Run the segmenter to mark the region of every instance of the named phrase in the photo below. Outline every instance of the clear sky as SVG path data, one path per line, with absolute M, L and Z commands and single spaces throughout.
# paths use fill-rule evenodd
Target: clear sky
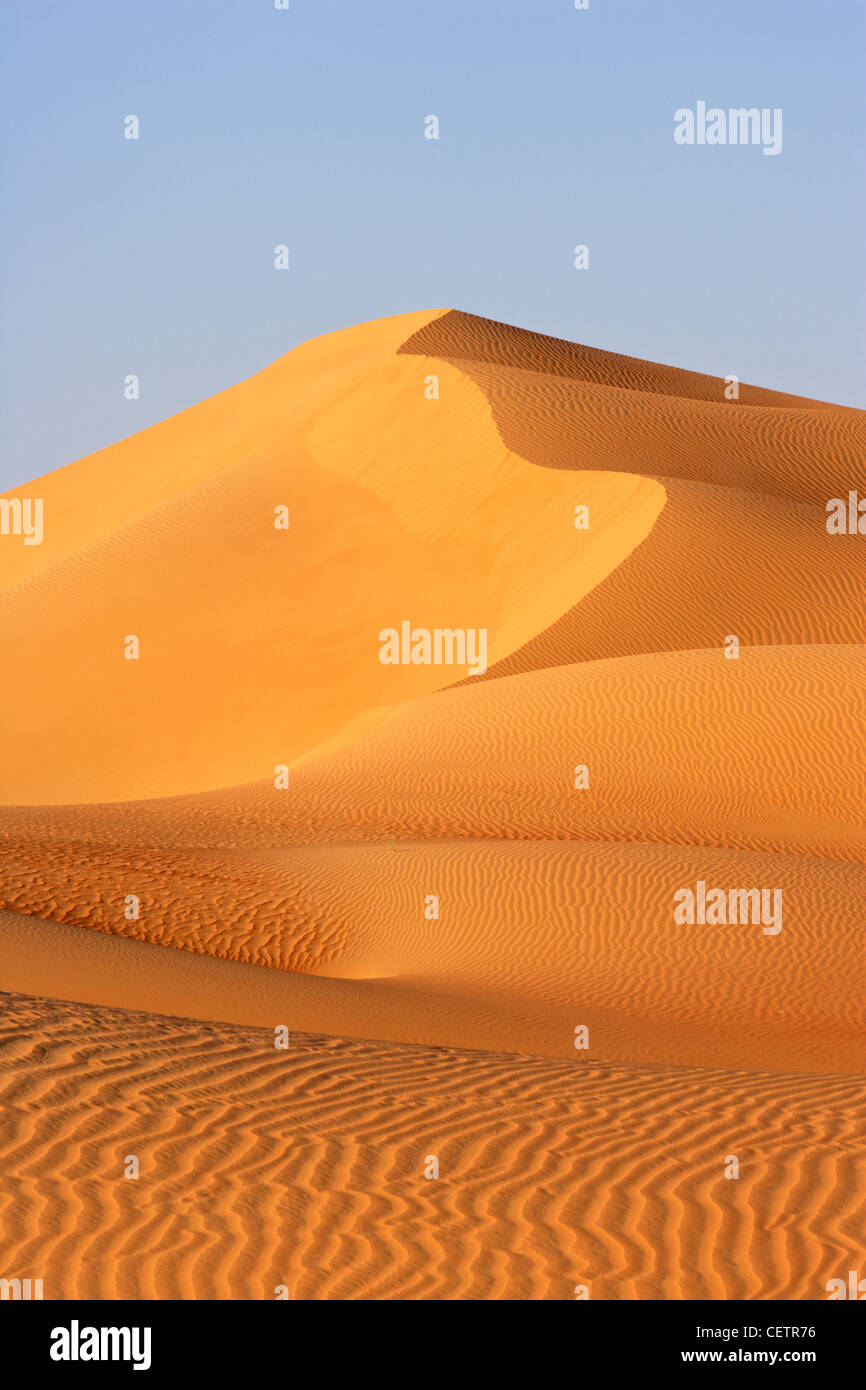
M 122 438 L 245 378 L 305 339 L 364 320 L 421 308 L 455 307 L 603 348 L 847 404 L 864 406 L 866 307 L 862 267 L 866 164 L 862 75 L 866 10 L 861 0 L 591 0 L 588 12 L 564 0 L 295 0 L 286 13 L 264 0 L 3 0 L 0 87 L 2 326 L 0 361 L 1 488 L 8 488 Z M 752 146 L 679 147 L 672 140 L 675 108 L 711 105 L 783 108 L 783 149 L 775 158 Z M 590 269 L 575 271 L 572 251 L 578 242 L 590 246 Z M 273 269 L 275 244 L 290 246 L 291 270 Z M 124 400 L 124 377 L 140 377 L 141 399 Z M 124 139 L 124 117 L 140 118 L 140 141 Z M 440 118 L 440 140 L 423 138 L 428 114 Z

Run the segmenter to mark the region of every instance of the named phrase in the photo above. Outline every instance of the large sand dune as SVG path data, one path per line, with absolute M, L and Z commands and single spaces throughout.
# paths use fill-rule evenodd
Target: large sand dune
M 863 413 L 747 386 L 730 402 L 722 380 L 566 343 L 451 310 L 382 320 L 305 344 L 253 379 L 17 492 L 45 498 L 44 545 L 0 540 L 0 620 L 7 660 L 0 692 L 0 988 L 7 991 L 0 1060 L 5 1105 L 3 1271 L 7 1278 L 42 1270 L 56 1297 L 270 1297 L 281 1283 L 296 1297 L 573 1298 L 578 1283 L 600 1298 L 814 1298 L 866 1258 L 866 1172 L 857 1148 L 866 1047 L 864 755 L 866 539 L 827 535 L 825 502 L 865 486 Z M 381 664 L 379 632 L 401 624 L 488 630 L 488 667 Z M 713 923 L 676 920 L 675 893 L 698 887 L 780 894 L 779 931 L 754 918 Z M 139 1181 L 122 1179 L 124 1154 L 142 1157 Z M 287 1053 L 272 1045 L 279 1024 L 293 1030 Z M 127 635 L 140 637 L 140 659 L 124 659 Z M 290 508 L 289 530 L 273 527 L 279 505 Z

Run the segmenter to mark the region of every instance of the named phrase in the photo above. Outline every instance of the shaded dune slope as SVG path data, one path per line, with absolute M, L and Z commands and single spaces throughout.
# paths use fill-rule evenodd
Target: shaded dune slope
M 542 666 L 643 652 L 715 646 L 731 632 L 746 644 L 860 642 L 862 603 L 866 588 L 866 550 L 857 536 L 830 536 L 826 530 L 826 502 L 859 485 L 866 492 L 866 425 L 863 412 L 742 385 L 738 402 L 724 400 L 725 381 L 563 342 L 454 311 L 421 327 L 400 350 L 437 356 L 462 370 L 482 390 L 504 441 L 518 455 L 548 469 L 635 471 L 655 478 L 665 486 L 666 503 L 647 539 L 580 602 L 518 652 L 491 667 L 482 680 Z

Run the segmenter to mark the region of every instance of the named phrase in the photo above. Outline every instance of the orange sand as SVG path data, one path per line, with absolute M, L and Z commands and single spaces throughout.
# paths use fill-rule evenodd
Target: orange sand
M 307 343 L 244 384 L 18 491 L 45 499 L 45 544 L 0 540 L 0 622 L 14 662 L 0 691 L 0 983 L 9 1007 L 0 1038 L 0 1084 L 11 1121 L 1 1147 L 4 1275 L 45 1270 L 46 1296 L 262 1298 L 286 1282 L 298 1298 L 571 1298 L 578 1282 L 600 1298 L 824 1298 L 826 1279 L 863 1265 L 864 867 L 866 541 L 826 535 L 824 503 L 863 483 L 863 413 L 746 386 L 728 403 L 722 381 L 557 341 L 446 310 L 379 321 Z M 488 628 L 489 670 L 380 664 L 378 632 L 405 619 L 420 627 Z M 782 890 L 784 926 L 675 922 L 674 893 L 697 884 Z M 143 1158 L 139 1183 L 122 1180 L 125 1153 Z M 275 1025 L 292 1028 L 289 1052 L 273 1049 Z M 128 633 L 141 636 L 141 660 L 123 660 Z M 290 531 L 273 529 L 276 505 L 290 507 Z M 427 1154 L 440 1155 L 440 1179 L 423 1178 Z M 289 788 L 273 787 L 276 765 L 291 765 Z M 575 506 L 589 507 L 590 530 L 574 529 Z M 724 1179 L 728 1154 L 740 1157 L 740 1179 Z M 743 644 L 736 662 L 723 655 L 729 633 Z M 574 1049 L 576 1026 L 589 1028 L 589 1048 Z

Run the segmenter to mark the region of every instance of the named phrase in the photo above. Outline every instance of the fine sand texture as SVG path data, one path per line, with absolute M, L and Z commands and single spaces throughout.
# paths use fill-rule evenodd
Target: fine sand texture
M 828 534 L 826 502 L 866 488 L 864 413 L 745 385 L 728 401 L 723 380 L 541 336 L 455 310 L 387 318 L 308 342 L 246 382 L 17 492 L 45 499 L 45 543 L 0 537 L 0 631 L 8 660 L 0 684 L 0 1277 L 43 1277 L 46 1298 L 392 1299 L 822 1299 L 829 1280 L 866 1267 L 866 956 L 862 944 L 866 881 L 866 536 Z M 382 632 L 485 629 L 486 668 L 473 674 L 468 661 L 382 663 Z

